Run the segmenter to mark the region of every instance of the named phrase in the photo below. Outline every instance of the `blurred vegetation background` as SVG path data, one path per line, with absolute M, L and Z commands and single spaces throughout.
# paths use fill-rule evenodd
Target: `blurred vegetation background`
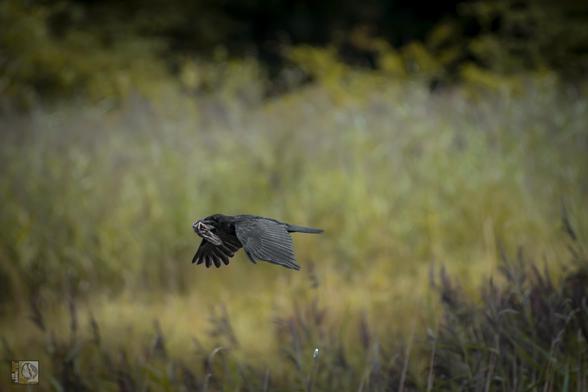
M 381 71 L 392 77 L 419 77 L 436 86 L 457 81 L 470 81 L 492 85 L 516 73 L 555 71 L 567 80 L 582 77 L 588 69 L 586 24 L 588 7 L 584 1 L 567 0 L 556 3 L 547 0 L 447 1 L 434 5 L 403 0 L 390 1 L 370 0 L 361 4 L 351 1 L 324 1 L 319 5 L 301 2 L 254 0 L 238 0 L 218 3 L 202 1 L 41 1 L 7 0 L 0 7 L 2 77 L 0 85 L 4 106 L 9 104 L 28 107 L 41 100 L 52 102 L 57 99 L 82 97 L 96 100 L 126 97 L 133 92 L 159 97 L 162 86 L 172 81 L 193 94 L 220 89 L 218 83 L 225 79 L 217 68 L 228 61 L 253 62 L 259 67 L 263 96 L 283 93 L 320 77 L 321 60 L 310 54 L 293 56 L 290 49 L 308 46 L 320 48 L 344 63 L 360 69 Z
M 434 6 L 405 1 L 332 2 L 244 1 L 40 1 L 6 0 L 0 3 L 0 316 L 3 359 L 41 359 L 41 390 L 520 390 L 585 390 L 588 386 L 588 277 L 586 256 L 588 173 L 588 5 L 584 1 L 499 0 L 441 2 Z M 320 237 L 295 236 L 296 254 L 303 269 L 299 274 L 260 263 L 255 267 L 240 254 L 228 268 L 208 270 L 189 264 L 199 242 L 189 226 L 195 219 L 215 212 L 256 214 L 325 229 Z

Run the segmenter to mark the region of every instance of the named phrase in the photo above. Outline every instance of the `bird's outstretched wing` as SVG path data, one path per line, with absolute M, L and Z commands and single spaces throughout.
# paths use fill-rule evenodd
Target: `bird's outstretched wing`
M 207 268 L 214 264 L 218 269 L 224 262 L 225 266 L 229 264 L 229 259 L 234 256 L 235 252 L 241 247 L 236 240 L 232 241 L 225 239 L 221 245 L 215 245 L 209 242 L 205 239 L 203 239 L 191 263 L 201 264 L 204 263 Z
M 255 260 L 261 260 L 280 265 L 287 268 L 299 270 L 300 266 L 296 264 L 293 248 L 292 240 L 285 226 L 277 222 L 261 218 L 262 219 L 251 219 L 239 222 L 235 224 L 236 235 L 250 259 L 255 262 Z

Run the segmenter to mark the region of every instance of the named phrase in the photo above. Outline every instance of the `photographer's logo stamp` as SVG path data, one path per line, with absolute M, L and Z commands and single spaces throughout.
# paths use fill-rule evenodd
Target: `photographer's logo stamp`
M 13 360 L 11 363 L 11 379 L 13 383 L 18 384 L 39 384 L 39 361 L 33 360 Z

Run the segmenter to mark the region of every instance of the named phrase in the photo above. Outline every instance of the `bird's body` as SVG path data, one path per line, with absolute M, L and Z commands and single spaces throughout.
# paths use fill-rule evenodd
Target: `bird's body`
M 202 241 L 193 259 L 193 263 L 200 264 L 204 263 L 207 268 L 214 264 L 217 268 L 223 264 L 228 265 L 230 259 L 242 246 L 251 261 L 255 263 L 258 259 L 299 271 L 300 267 L 296 262 L 294 254 L 292 240 L 289 233 L 293 232 L 312 233 L 322 233 L 321 229 L 293 225 L 269 218 L 250 215 L 244 215 L 228 216 L 220 214 L 216 214 L 194 222 L 192 226 L 196 234 L 202 237 Z

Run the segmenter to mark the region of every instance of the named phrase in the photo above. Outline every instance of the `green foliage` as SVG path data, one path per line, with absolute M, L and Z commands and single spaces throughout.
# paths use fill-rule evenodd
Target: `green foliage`
M 0 54 L 3 58 L 1 83 L 4 105 L 15 104 L 19 107 L 29 107 L 41 99 L 48 100 L 66 97 L 82 97 L 98 100 L 111 97 L 126 97 L 132 92 L 138 92 L 155 98 L 160 87 L 157 83 L 168 77 L 165 66 L 157 57 L 161 44 L 155 39 L 136 36 L 119 36 L 112 40 L 108 40 L 103 36 L 83 28 L 66 30 L 59 34 L 55 33 L 52 28 L 52 20 L 64 12 L 75 14 L 74 10 L 62 8 L 63 4 L 30 3 L 19 0 L 8 0 L 0 4 Z
M 577 77 L 585 74 L 588 68 L 588 53 L 585 48 L 588 41 L 588 32 L 585 27 L 588 14 L 588 8 L 584 2 L 570 1 L 559 2 L 528 0 L 520 1 L 508 0 L 498 1 L 479 1 L 461 4 L 460 9 L 463 16 L 477 21 L 481 31 L 467 43 L 467 50 L 479 64 L 495 72 L 510 74 L 527 70 L 557 70 L 569 77 Z
M 512 0 L 465 2 L 456 7 L 457 12 L 425 23 L 427 27 L 394 23 L 402 14 L 387 15 L 382 3 L 376 1 L 371 5 L 382 14 L 374 19 L 361 14 L 355 23 L 344 18 L 354 12 L 355 4 L 338 5 L 336 13 L 309 15 L 310 10 L 301 10 L 285 15 L 277 3 L 267 11 L 271 17 L 256 21 L 254 9 L 263 5 L 258 2 L 242 2 L 217 4 L 174 0 L 175 6 L 165 6 L 158 1 L 120 3 L 46 2 L 40 1 L 6 0 L 0 6 L 0 55 L 4 59 L 0 65 L 0 108 L 31 109 L 38 102 L 48 103 L 71 98 L 81 98 L 96 102 L 106 99 L 120 102 L 130 95 L 138 93 L 153 100 L 168 93 L 179 77 L 181 84 L 192 92 L 222 90 L 227 77 L 233 79 L 238 72 L 226 72 L 229 67 L 245 70 L 239 88 L 244 90 L 254 87 L 250 80 L 266 73 L 271 74 L 273 83 L 264 82 L 254 94 L 261 97 L 275 88 L 276 76 L 291 74 L 290 59 L 306 75 L 326 82 L 334 89 L 338 79 L 363 70 L 351 69 L 354 57 L 359 58 L 358 63 L 377 69 L 382 77 L 397 79 L 409 76 L 436 83 L 472 82 L 476 85 L 502 85 L 502 79 L 523 73 L 553 73 L 578 81 L 588 70 L 587 33 L 585 28 L 588 10 L 581 2 L 568 1 L 556 4 L 548 1 Z M 287 80 L 285 90 L 299 86 L 304 77 Z M 321 28 L 289 18 L 309 21 L 328 19 Z M 396 29 L 378 28 L 377 20 L 382 18 Z M 405 30 L 411 39 L 398 41 L 395 36 Z M 441 11 L 445 6 L 436 6 L 429 11 Z M 288 33 L 301 38 L 289 40 Z M 341 30 L 341 25 L 350 25 L 348 29 Z M 279 39 L 284 27 L 287 34 Z

